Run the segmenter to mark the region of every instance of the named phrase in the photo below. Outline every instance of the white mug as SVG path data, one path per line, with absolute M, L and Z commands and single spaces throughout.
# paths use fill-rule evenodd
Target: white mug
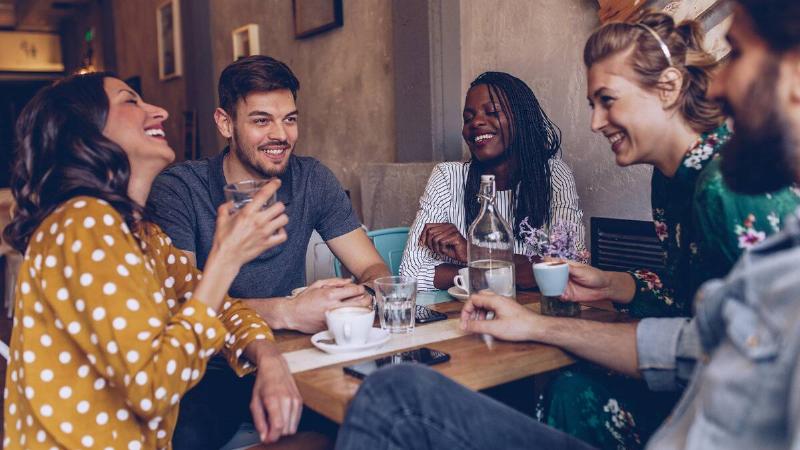
M 329 310 L 325 313 L 328 330 L 333 336 L 337 344 L 341 346 L 358 345 L 364 344 L 368 341 L 369 335 L 373 325 L 375 313 L 373 309 L 364 307 L 343 307 Z
M 500 295 L 512 297 L 515 295 L 515 288 L 513 270 L 513 266 L 505 266 L 491 269 L 485 272 L 485 276 L 488 287 L 488 289 L 497 294 Z
M 551 297 L 557 297 L 562 295 L 567 285 L 569 274 L 569 265 L 565 262 L 542 262 L 533 265 L 534 276 L 541 293 L 546 296 Z
M 454 277 L 453 281 L 455 286 L 461 289 L 467 293 L 469 293 L 469 270 L 468 266 L 463 268 L 459 269 L 458 274 Z

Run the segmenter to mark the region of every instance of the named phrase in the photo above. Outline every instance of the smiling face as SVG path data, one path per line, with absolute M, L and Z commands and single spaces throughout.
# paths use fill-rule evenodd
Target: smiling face
M 278 176 L 284 173 L 298 137 L 298 113 L 294 97 L 288 88 L 265 92 L 253 92 L 237 102 L 235 120 L 219 108 L 215 115 L 219 131 L 230 140 L 231 154 L 231 163 L 242 169 L 252 178 L 266 178 Z M 227 180 L 232 182 L 237 180 Z
M 665 142 L 669 142 L 667 124 L 671 116 L 657 92 L 646 90 L 639 85 L 636 74 L 629 62 L 630 49 L 610 56 L 592 65 L 588 71 L 588 100 L 592 109 L 591 128 L 594 132 L 603 134 L 609 141 L 618 165 L 623 166 L 642 163 L 654 164 L 660 157 Z
M 156 174 L 174 160 L 176 154 L 167 142 L 163 126 L 163 122 L 168 118 L 168 113 L 162 108 L 144 102 L 133 89 L 119 79 L 108 77 L 104 79 L 104 88 L 109 101 L 109 107 L 105 125 L 102 134 L 121 147 L 128 157 L 132 170 L 136 172 L 145 169 Z
M 506 155 L 506 150 L 511 139 L 510 130 L 510 121 L 507 112 L 503 111 L 500 101 L 499 94 L 496 90 L 490 95 L 489 85 L 479 84 L 469 89 L 466 96 L 463 114 L 463 121 L 462 136 L 468 147 L 473 157 L 482 162 L 490 162 L 503 160 Z

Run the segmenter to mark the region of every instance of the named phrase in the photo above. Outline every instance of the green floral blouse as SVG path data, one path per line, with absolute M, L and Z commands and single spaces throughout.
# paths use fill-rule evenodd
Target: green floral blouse
M 692 316 L 692 302 L 697 289 L 707 280 L 726 275 L 741 253 L 779 230 L 782 218 L 791 213 L 800 205 L 800 192 L 795 188 L 782 190 L 771 194 L 751 196 L 735 194 L 725 186 L 719 167 L 719 150 L 732 134 L 725 124 L 713 131 L 702 135 L 685 156 L 674 177 L 668 178 L 655 168 L 653 175 L 651 200 L 656 233 L 665 251 L 665 269 L 658 273 L 648 269 L 630 271 L 636 282 L 636 295 L 629 304 L 616 304 L 617 308 L 635 317 Z
M 637 317 L 670 316 L 692 316 L 692 300 L 700 285 L 710 279 L 725 276 L 743 252 L 780 229 L 783 218 L 800 206 L 800 192 L 794 187 L 766 195 L 750 196 L 734 194 L 725 187 L 719 167 L 719 150 L 732 134 L 725 125 L 700 137 L 697 143 L 688 151 L 674 177 L 670 179 L 655 169 L 652 180 L 652 207 L 656 231 L 665 251 L 665 269 L 660 274 L 650 270 L 630 271 L 636 282 L 636 295 L 630 303 L 615 305 Z M 651 435 L 666 418 L 681 393 L 652 393 L 641 380 L 635 380 L 586 363 L 561 372 L 551 385 L 544 400 L 542 413 L 544 422 L 602 449 L 638 449 L 643 447 Z

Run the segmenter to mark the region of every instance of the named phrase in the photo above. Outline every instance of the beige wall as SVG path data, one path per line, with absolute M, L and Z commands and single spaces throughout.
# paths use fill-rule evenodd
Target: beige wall
M 616 167 L 608 142 L 601 136 L 593 134 L 589 129 L 590 113 L 586 98 L 586 81 L 582 58 L 583 46 L 590 33 L 599 25 L 596 0 L 461 0 L 462 88 L 465 93 L 470 82 L 480 73 L 487 70 L 506 71 L 522 79 L 532 87 L 544 109 L 563 132 L 563 157 L 574 171 L 587 226 L 589 217 L 596 216 L 650 220 L 649 184 L 650 170 L 642 166 L 623 169 Z
M 287 63 L 301 82 L 298 100 L 300 115 L 300 136 L 296 153 L 318 158 L 331 169 L 349 191 L 356 207 L 360 211 L 359 171 L 369 162 L 393 162 L 395 158 L 391 3 L 384 0 L 344 0 L 344 26 L 304 40 L 294 39 L 292 2 L 288 0 L 210 0 L 215 79 L 232 60 L 231 30 L 250 23 L 259 24 L 261 53 L 272 56 Z
M 175 151 L 178 160 L 183 159 L 183 138 L 182 113 L 185 108 L 185 81 L 183 76 L 162 82 L 158 78 L 158 52 L 156 26 L 156 8 L 163 0 L 113 0 L 113 14 L 116 50 L 117 74 L 123 79 L 140 75 L 144 100 L 162 107 L 172 115 L 165 123 L 165 130 L 170 144 Z

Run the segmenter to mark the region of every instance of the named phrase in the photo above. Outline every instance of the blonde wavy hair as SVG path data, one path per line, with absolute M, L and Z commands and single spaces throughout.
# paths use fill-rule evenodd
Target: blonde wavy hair
M 681 72 L 683 80 L 676 106 L 693 129 L 700 133 L 708 132 L 719 126 L 725 118 L 718 104 L 707 98 L 706 94 L 714 69 L 718 66 L 718 62 L 702 48 L 703 34 L 699 22 L 689 20 L 676 24 L 671 16 L 664 13 L 647 10 L 631 21 L 611 23 L 602 26 L 591 35 L 584 48 L 584 62 L 587 69 L 591 68 L 594 64 L 612 56 L 633 49 L 629 57 L 629 61 L 638 77 L 639 85 L 646 89 L 655 89 L 663 87 L 660 77 L 664 70 L 673 67 Z M 662 48 L 662 43 L 668 48 L 670 57 Z M 652 32 L 656 33 L 662 41 L 657 40 Z

